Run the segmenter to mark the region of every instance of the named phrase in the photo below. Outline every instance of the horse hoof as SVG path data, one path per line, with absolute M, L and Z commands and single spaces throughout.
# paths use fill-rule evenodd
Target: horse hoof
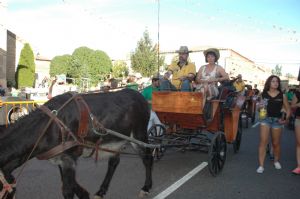
M 139 194 L 139 198 L 143 198 L 149 194 L 150 193 L 142 190 L 141 190 Z
M 103 197 L 96 195 L 94 195 L 94 199 L 103 199 Z

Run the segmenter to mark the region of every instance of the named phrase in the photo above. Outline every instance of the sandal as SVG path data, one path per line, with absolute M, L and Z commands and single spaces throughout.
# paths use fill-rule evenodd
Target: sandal
M 298 167 L 296 168 L 292 171 L 293 174 L 300 175 L 300 168 Z

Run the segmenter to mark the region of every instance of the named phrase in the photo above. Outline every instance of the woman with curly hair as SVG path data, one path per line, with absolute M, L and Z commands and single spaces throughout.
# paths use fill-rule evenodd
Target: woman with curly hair
M 283 127 L 286 122 L 287 122 L 290 115 L 290 107 L 288 101 L 286 97 L 281 90 L 280 79 L 277 75 L 271 75 L 266 81 L 264 87 L 261 98 L 260 108 L 266 108 L 266 116 L 263 118 L 259 118 L 261 119 L 260 126 L 260 141 L 258 150 L 259 160 L 259 166 L 256 173 L 264 173 L 264 162 L 266 154 L 266 149 L 269 139 L 271 129 L 272 144 L 274 153 L 274 167 L 277 169 L 281 169 L 281 164 L 279 163 L 280 155 L 280 140 Z M 283 114 L 282 110 L 285 110 L 286 116 L 282 118 Z

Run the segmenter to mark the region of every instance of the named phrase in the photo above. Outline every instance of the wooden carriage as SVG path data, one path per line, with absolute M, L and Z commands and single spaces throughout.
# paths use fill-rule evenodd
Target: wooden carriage
M 210 171 L 213 175 L 217 175 L 222 169 L 224 165 L 226 157 L 226 143 L 232 143 L 236 153 L 239 149 L 241 138 L 241 131 L 239 128 L 239 121 L 240 107 L 235 106 L 228 108 L 223 107 L 225 100 L 212 100 L 205 103 L 210 103 L 210 118 L 205 117 L 204 101 L 203 98 L 202 93 L 196 92 L 154 92 L 152 100 L 152 108 L 156 113 L 163 124 L 167 127 L 166 134 L 170 136 L 185 136 L 188 131 L 188 140 L 196 140 L 201 148 L 206 147 L 209 155 L 208 163 Z M 195 146 L 195 141 L 193 143 Z
M 256 96 L 247 96 L 249 97 L 245 97 L 245 102 L 241 110 L 240 117 L 240 119 L 245 121 L 246 127 L 247 129 L 249 126 L 249 119 L 250 119 L 252 124 L 254 124 L 256 116 L 256 105 L 258 101 L 258 97 Z M 244 122 L 239 123 L 242 125 L 243 123 Z

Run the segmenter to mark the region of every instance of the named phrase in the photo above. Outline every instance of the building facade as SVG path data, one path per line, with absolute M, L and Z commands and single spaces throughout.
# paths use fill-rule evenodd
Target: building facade
M 7 13 L 6 15 L 7 9 L 7 2 L 4 0 L 2 0 L 0 6 L 0 84 L 4 87 L 6 87 L 6 50 L 7 52 L 6 45 L 7 38 L 6 29 L 6 25 Z

